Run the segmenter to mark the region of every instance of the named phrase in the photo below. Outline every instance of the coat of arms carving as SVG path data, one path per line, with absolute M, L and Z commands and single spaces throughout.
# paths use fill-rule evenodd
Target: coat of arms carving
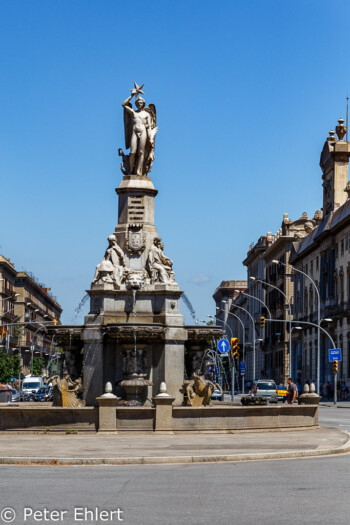
M 145 248 L 145 241 L 144 236 L 142 232 L 142 229 L 129 229 L 127 237 L 125 246 L 128 252 L 130 253 L 137 254 L 141 254 Z

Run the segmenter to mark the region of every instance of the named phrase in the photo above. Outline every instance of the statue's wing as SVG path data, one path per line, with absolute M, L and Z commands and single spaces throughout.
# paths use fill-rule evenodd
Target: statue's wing
M 126 149 L 129 149 L 131 145 L 132 127 L 132 118 L 129 112 L 124 109 L 124 120 L 125 140 L 125 145 Z M 132 108 L 132 104 L 130 102 L 126 105 Z
M 151 102 L 147 108 L 145 108 L 151 116 L 152 120 L 152 128 L 156 127 L 156 108 L 154 104 L 152 103 Z

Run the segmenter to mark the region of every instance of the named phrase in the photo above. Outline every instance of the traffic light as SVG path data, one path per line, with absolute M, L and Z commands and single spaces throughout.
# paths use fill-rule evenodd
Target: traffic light
M 333 374 L 338 373 L 338 361 L 336 360 L 332 362 L 332 370 Z
M 265 327 L 265 318 L 266 317 L 262 316 L 260 318 L 260 327 L 263 328 Z
M 232 360 L 233 359 L 239 357 L 239 344 L 240 340 L 238 338 L 234 337 L 232 338 L 231 339 L 231 352 L 230 352 Z

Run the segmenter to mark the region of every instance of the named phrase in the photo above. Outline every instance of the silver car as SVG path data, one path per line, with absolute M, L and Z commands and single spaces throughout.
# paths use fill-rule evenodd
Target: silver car
M 13 388 L 12 391 L 12 402 L 16 402 L 19 401 L 19 394 L 17 390 Z
M 252 387 L 251 394 L 255 397 L 262 397 L 267 399 L 271 403 L 278 403 L 278 394 L 276 385 L 274 381 L 266 379 L 264 380 L 259 380 L 254 382 Z

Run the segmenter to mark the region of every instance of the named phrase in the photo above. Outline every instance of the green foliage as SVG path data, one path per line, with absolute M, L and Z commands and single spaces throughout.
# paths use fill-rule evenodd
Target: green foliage
M 42 357 L 33 357 L 33 376 L 41 376 L 45 365 L 44 360 Z
M 21 371 L 21 359 L 19 354 L 15 354 L 10 357 L 12 357 L 13 367 L 13 373 L 12 377 L 17 378 L 18 378 Z
M 65 432 L 65 434 L 69 435 L 72 434 L 78 434 L 78 431 L 75 429 L 73 429 L 67 428 Z
M 24 326 L 19 325 L 15 325 L 14 328 L 14 337 L 18 339 L 16 340 L 19 341 L 20 337 L 21 337 L 24 330 Z M 14 320 L 15 323 L 19 323 L 21 320 L 21 316 L 17 316 Z
M 12 355 L 4 351 L 0 351 L 0 381 L 4 383 L 8 383 L 13 377 L 18 378 L 20 371 L 20 356 L 17 354 Z

